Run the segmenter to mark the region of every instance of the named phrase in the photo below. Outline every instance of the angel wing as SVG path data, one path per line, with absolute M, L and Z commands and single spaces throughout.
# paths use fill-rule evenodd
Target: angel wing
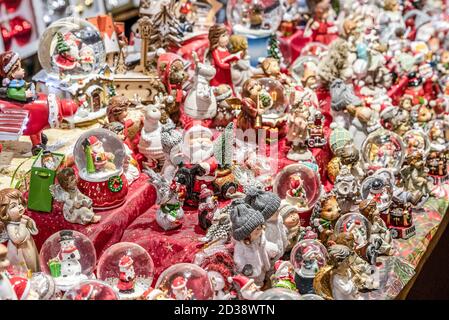
M 315 276 L 313 283 L 313 286 L 317 294 L 323 297 L 327 300 L 333 300 L 332 290 L 331 285 L 331 276 L 333 267 L 329 265 L 326 265 L 319 270 Z
M 58 184 L 54 184 L 49 187 L 49 190 L 52 196 L 56 201 L 60 202 L 64 202 L 66 198 L 66 191 L 62 189 L 62 187 Z
M 160 204 L 166 201 L 170 193 L 169 184 L 167 180 L 163 177 L 155 172 L 151 169 L 143 169 L 142 172 L 149 176 L 149 182 L 156 188 L 157 196 L 157 204 Z

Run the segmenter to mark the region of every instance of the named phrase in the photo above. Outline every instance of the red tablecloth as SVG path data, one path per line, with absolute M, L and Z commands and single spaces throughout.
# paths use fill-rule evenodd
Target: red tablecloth
M 36 221 L 39 232 L 34 239 L 39 250 L 45 240 L 53 234 L 61 230 L 68 229 L 78 231 L 88 236 L 93 242 L 98 256 L 111 245 L 121 241 L 122 236 L 127 227 L 139 216 L 144 213 L 153 206 L 156 200 L 156 192 L 153 186 L 147 182 L 147 176 L 142 174 L 130 187 L 126 202 L 121 207 L 97 213 L 103 217 L 98 224 L 93 224 L 85 226 L 77 224 L 71 224 L 64 219 L 62 212 L 62 204 L 58 203 L 54 203 L 52 213 L 46 213 L 36 212 L 28 210 L 27 214 Z

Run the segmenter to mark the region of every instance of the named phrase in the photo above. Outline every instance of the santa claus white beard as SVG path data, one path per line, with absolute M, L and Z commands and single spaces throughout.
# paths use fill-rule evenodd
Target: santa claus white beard
M 97 145 L 93 145 L 92 148 L 92 152 L 98 154 L 104 153 L 104 149 L 103 146 Z
M 200 143 L 193 143 L 189 148 L 188 153 L 190 161 L 193 164 L 197 164 L 204 161 L 208 160 L 213 154 L 213 145 L 212 143 L 208 144 Z

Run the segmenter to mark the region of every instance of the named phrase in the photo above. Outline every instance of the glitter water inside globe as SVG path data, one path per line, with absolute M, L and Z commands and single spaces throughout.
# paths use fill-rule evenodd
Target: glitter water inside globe
M 244 0 L 229 0 L 227 3 L 227 18 L 235 33 L 242 34 L 252 37 L 264 37 L 276 32 L 281 22 L 283 14 L 282 6 L 279 0 L 254 0 L 250 1 Z
M 172 266 L 165 270 L 159 277 L 156 284 L 156 288 L 167 292 L 168 295 L 174 299 L 179 300 L 213 300 L 214 296 L 213 288 L 208 275 L 206 271 L 200 267 L 196 265 L 188 263 L 180 263 Z
M 322 243 L 314 239 L 305 239 L 298 242 L 293 248 L 291 252 L 290 258 L 290 262 L 292 263 L 296 273 L 304 278 L 313 278 L 320 268 L 326 264 L 327 258 L 327 251 Z
M 73 230 L 62 230 L 52 235 L 44 242 L 39 255 L 41 268 L 43 272 L 52 276 L 58 289 L 65 291 L 84 280 L 91 278 L 96 265 L 96 252 L 92 241 L 85 235 Z
M 119 300 L 119 297 L 112 287 L 106 283 L 102 281 L 96 280 L 86 280 L 76 285 L 66 292 L 63 297 L 63 300 Z
M 84 77 L 96 72 L 105 65 L 105 47 L 103 41 L 97 28 L 86 20 L 73 17 L 68 17 L 56 21 L 49 26 L 47 28 L 41 37 L 38 52 L 39 62 L 45 71 L 56 78 L 62 78 L 69 76 L 75 79 Z
M 94 182 L 105 181 L 114 176 L 120 175 L 123 170 L 123 164 L 125 159 L 126 153 L 123 143 L 115 133 L 105 129 L 98 128 L 84 132 L 78 139 L 74 147 L 73 153 L 79 176 L 84 180 Z
M 154 264 L 152 258 L 145 249 L 135 243 L 125 242 L 120 242 L 109 247 L 102 255 L 99 260 L 97 267 L 97 277 L 101 280 L 111 285 L 118 294 L 122 300 L 138 299 L 152 284 L 154 273 Z

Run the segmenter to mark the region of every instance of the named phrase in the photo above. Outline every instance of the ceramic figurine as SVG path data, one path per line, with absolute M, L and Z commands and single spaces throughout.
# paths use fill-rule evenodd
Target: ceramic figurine
M 407 239 L 415 235 L 416 231 L 415 226 L 413 223 L 412 209 L 421 201 L 423 194 L 419 191 L 414 192 L 412 193 L 407 191 L 402 188 L 395 188 L 393 193 L 392 202 L 390 206 L 386 220 L 387 225 L 391 231 L 391 237 L 396 238 Z
M 312 41 L 319 42 L 327 45 L 331 43 L 337 36 L 337 28 L 330 22 L 328 20 L 329 13 L 331 9 L 331 4 L 329 0 L 321 0 L 314 5 L 311 9 L 313 12 L 313 18 L 308 21 L 304 34 L 307 37 L 311 37 Z
M 399 108 L 392 106 L 386 108 L 381 112 L 380 116 L 382 121 L 383 121 L 383 125 L 386 129 L 394 132 L 401 136 L 411 129 L 411 120 L 409 112 L 407 110 Z
M 249 79 L 243 84 L 242 91 L 242 103 L 241 110 L 237 118 L 237 127 L 244 131 L 250 129 L 256 129 L 262 126 L 262 122 L 261 115 L 263 114 L 264 108 L 269 106 L 271 103 L 271 97 L 264 90 L 259 82 L 255 79 Z
M 318 109 L 314 114 L 309 117 L 308 126 L 307 124 L 308 137 L 306 141 L 309 148 L 321 148 L 325 146 L 327 142 L 324 131 L 324 115 Z
M 434 186 L 428 174 L 428 169 L 424 166 L 426 165 L 424 157 L 423 152 L 417 150 L 408 155 L 406 159 L 406 163 L 401 170 L 401 183 L 407 191 L 413 192 L 416 191 L 420 191 L 426 198 L 430 195 Z
M 7 243 L 8 253 L 7 258 L 11 264 L 36 272 L 40 271 L 38 251 L 32 236 L 38 233 L 35 221 L 24 214 L 25 210 L 25 202 L 22 194 L 19 190 L 7 188 L 0 190 L 0 238 L 4 238 L 9 242 Z
M 162 127 L 161 132 L 161 143 L 165 158 L 163 168 L 162 166 L 161 172 L 162 176 L 168 181 L 171 181 L 175 176 L 177 168 L 179 163 L 184 162 L 182 147 L 183 134 L 177 130 L 175 124 L 171 123 L 168 123 Z
M 168 95 L 165 99 L 165 112 L 176 125 L 180 125 L 180 108 L 181 104 L 184 100 L 185 93 L 183 90 L 183 85 L 188 80 L 188 76 L 184 69 L 185 69 L 184 63 L 181 58 L 181 57 L 173 53 L 163 53 L 158 57 L 157 68 L 160 79 L 165 86 L 166 92 Z
M 206 244 L 211 243 L 227 243 L 231 236 L 231 225 L 230 216 L 225 206 L 225 209 L 221 209 L 218 218 L 212 224 L 208 229 L 204 237 L 199 238 L 199 241 L 206 243 Z
M 44 150 L 42 153 L 41 162 L 42 160 L 42 167 L 46 168 L 53 171 L 57 170 L 57 162 L 52 153 L 48 150 Z
M 440 150 L 436 150 L 431 148 L 426 160 L 426 165 L 429 170 L 429 174 L 433 181 L 435 185 L 439 185 L 447 180 L 448 172 L 448 167 L 449 151 L 446 149 Z
M 261 68 L 265 77 L 272 78 L 273 78 L 279 81 L 284 85 L 288 86 L 292 85 L 292 81 L 288 76 L 283 73 L 281 73 L 281 70 L 279 62 L 276 58 L 268 57 L 263 60 L 261 64 Z
M 391 176 L 387 177 L 379 174 L 375 174 L 368 177 L 362 182 L 361 187 L 361 198 L 365 200 L 374 200 L 376 204 L 377 208 L 381 214 L 386 214 L 390 204 L 391 204 L 392 195 L 394 186 L 391 181 Z
M 88 174 L 95 174 L 96 172 L 111 171 L 117 170 L 113 161 L 115 157 L 113 153 L 105 152 L 102 142 L 95 136 L 91 136 L 83 142 L 83 145 L 86 158 L 86 170 Z
M 250 63 L 250 58 L 247 53 L 248 47 L 248 42 L 245 36 L 238 35 L 231 35 L 230 40 L 231 54 L 237 54 L 241 52 L 241 59 L 231 63 L 231 70 L 232 80 L 236 94 L 241 95 L 242 87 L 246 80 L 252 77 L 255 72 L 252 67 Z
M 290 177 L 290 184 L 289 188 L 286 193 L 286 200 L 293 205 L 294 205 L 298 208 L 305 209 L 303 210 L 308 210 L 308 201 L 301 176 L 299 174 L 295 174 L 291 176 Z
M 84 225 L 92 223 L 97 223 L 101 220 L 101 216 L 97 215 L 93 212 L 91 199 L 80 192 L 77 186 L 78 179 L 73 169 L 69 167 L 63 169 L 57 173 L 58 184 L 50 186 L 50 191 L 53 197 L 56 201 L 63 202 L 63 215 L 66 220 L 71 223 L 75 223 Z
M 360 187 L 357 178 L 352 175 L 348 166 L 343 165 L 339 172 L 338 176 L 336 178 L 333 190 L 337 197 L 342 214 L 352 211 L 357 200 L 359 196 L 359 191 Z
M 217 106 L 217 113 L 212 122 L 212 126 L 218 129 L 224 128 L 227 125 L 234 120 L 235 116 L 235 110 L 234 105 L 236 104 L 240 105 L 240 101 L 236 101 L 239 99 L 233 97 L 233 93 L 232 89 L 229 85 L 223 84 L 214 88 L 214 93 L 216 98 Z
M 300 11 L 298 7 L 298 1 L 294 0 L 282 0 L 282 4 L 284 11 L 281 24 L 280 29 L 284 37 L 290 36 L 295 32 L 296 28 L 296 24 L 300 21 L 301 17 Z
M 120 258 L 118 266 L 120 270 L 119 275 L 119 280 L 117 286 L 120 293 L 133 293 L 135 284 L 135 277 L 136 277 L 133 265 L 134 261 L 131 257 L 125 254 Z
M 341 300 L 362 300 L 357 287 L 354 281 L 355 274 L 350 265 L 349 259 L 352 254 L 351 249 L 346 246 L 337 244 L 328 248 L 328 252 L 331 264 L 320 270 L 317 274 L 314 281 L 314 288 L 318 294 L 328 299 Z
M 207 271 L 215 292 L 215 300 L 229 300 L 235 297 L 233 295 L 231 292 L 231 288 L 234 265 L 233 257 L 227 253 L 222 252 L 218 251 L 205 259 L 201 265 L 202 268 Z
M 359 206 L 361 214 L 363 215 L 371 222 L 370 243 L 376 244 L 378 253 L 382 255 L 390 255 L 393 253 L 392 238 L 390 231 L 387 226 L 384 220 L 381 218 L 375 202 L 372 200 L 364 200 L 360 202 Z M 378 246 L 376 242 L 380 242 Z
M 213 89 L 208 83 L 214 78 L 216 71 L 213 66 L 206 64 L 200 62 L 195 51 L 192 54 L 194 58 L 196 68 L 195 69 L 195 75 L 192 88 L 185 99 L 184 108 L 185 113 L 190 117 L 197 120 L 206 119 L 211 119 L 215 117 L 217 113 L 217 104 Z
M 266 273 L 270 270 L 271 266 L 270 259 L 268 252 L 267 243 L 263 227 L 265 220 L 262 214 L 254 209 L 242 199 L 235 199 L 232 204 L 233 208 L 230 215 L 232 226 L 232 235 L 234 242 L 234 260 L 236 268 L 236 272 L 244 275 L 250 278 L 258 285 L 262 285 L 264 281 Z
M 261 286 L 257 285 L 255 281 L 255 280 L 249 278 L 243 275 L 238 275 L 233 277 L 233 282 L 237 288 L 239 294 L 243 300 L 257 300 L 257 299 L 263 292 L 259 289 L 261 289 Z
M 192 300 L 193 298 L 193 292 L 192 290 L 187 288 L 186 286 L 187 282 L 187 279 L 182 276 L 177 276 L 173 281 L 171 285 L 171 289 L 173 294 L 173 298 L 176 300 Z
M 200 226 L 203 230 L 207 230 L 212 224 L 214 222 L 218 219 L 219 212 L 218 207 L 218 203 L 217 199 L 214 195 L 213 191 L 207 188 L 207 186 L 203 184 L 201 187 L 201 191 L 199 197 L 200 202 L 198 208 L 198 212 L 199 214 L 198 219 Z
M 234 90 L 231 72 L 231 63 L 240 60 L 244 55 L 243 51 L 232 54 L 228 51 L 229 39 L 229 35 L 227 29 L 224 25 L 216 24 L 210 28 L 208 37 L 209 41 L 209 48 L 208 57 L 216 70 L 215 77 L 210 81 L 210 85 L 217 87 L 221 84 L 227 84 Z
M 0 54 L 0 77 L 2 80 L 1 86 L 6 88 L 6 97 L 13 100 L 24 102 L 35 97 L 36 93 L 35 94 L 34 84 L 28 83 L 24 80 L 25 72 L 21 65 L 20 57 L 17 53 L 10 51 Z
M 337 39 L 331 44 L 325 54 L 320 61 L 318 65 L 318 76 L 319 80 L 324 86 L 329 87 L 334 80 L 340 79 L 344 81 L 352 78 L 353 74 L 353 70 L 352 66 L 349 62 L 349 56 L 350 50 L 348 42 L 342 39 Z
M 144 124 L 140 134 L 140 139 L 138 145 L 138 150 L 145 158 L 143 165 L 149 168 L 156 169 L 160 168 L 164 165 L 165 156 L 162 149 L 161 134 L 162 130 L 161 117 L 161 111 L 162 103 L 161 98 L 156 96 L 155 99 L 155 104 L 149 105 L 144 108 L 144 116 L 145 114 Z
M 282 200 L 279 210 L 279 214 L 282 218 L 284 224 L 287 229 L 287 247 L 284 249 L 287 251 L 291 250 L 291 249 L 297 242 L 301 226 L 299 212 L 297 207 L 291 204 L 284 200 Z
M 313 112 L 311 103 L 310 102 L 310 96 L 304 89 L 304 93 L 293 103 L 290 111 L 287 117 L 288 129 L 286 139 L 293 144 L 287 155 L 287 158 L 294 161 L 311 159 L 312 155 L 308 149 L 306 144 L 308 137 L 308 120 Z
M 276 288 L 282 288 L 291 290 L 295 291 L 297 290 L 294 277 L 294 268 L 290 261 L 277 260 L 274 266 L 274 273 L 271 277 L 271 287 Z
M 245 202 L 249 204 L 254 209 L 261 213 L 265 220 L 265 236 L 267 243 L 267 247 L 274 247 L 273 250 L 274 254 L 269 253 L 271 261 L 276 261 L 282 257 L 288 244 L 287 239 L 287 230 L 283 223 L 283 220 L 278 211 L 281 200 L 277 195 L 269 191 L 265 191 L 255 187 L 250 186 L 250 187 L 245 188 Z
M 7 269 L 10 265 L 9 261 L 7 257 L 8 252 L 6 247 L 2 244 L 0 244 L 0 301 L 5 300 L 17 300 L 17 297 L 13 288 L 10 281 L 11 276 L 7 271 Z
M 341 215 L 339 206 L 337 198 L 335 194 L 329 193 L 321 198 L 320 202 L 315 206 L 312 214 L 310 220 L 310 224 L 313 228 L 317 230 L 320 238 L 323 242 L 327 240 L 333 233 L 334 224 Z
M 330 84 L 331 99 L 332 97 L 331 105 L 332 115 L 335 122 L 349 131 L 356 147 L 360 150 L 363 143 L 365 141 L 368 134 L 367 124 L 373 115 L 373 111 L 370 109 L 362 105 L 362 101 L 356 96 L 351 87 L 346 84 L 340 79 L 336 79 Z
M 142 171 L 149 176 L 151 183 L 155 186 L 157 194 L 157 203 L 159 207 L 156 213 L 156 220 L 159 226 L 165 230 L 170 230 L 181 227 L 183 222 L 184 214 L 182 207 L 186 194 L 185 188 L 175 180 L 168 182 L 165 178 L 160 176 L 150 169 Z

